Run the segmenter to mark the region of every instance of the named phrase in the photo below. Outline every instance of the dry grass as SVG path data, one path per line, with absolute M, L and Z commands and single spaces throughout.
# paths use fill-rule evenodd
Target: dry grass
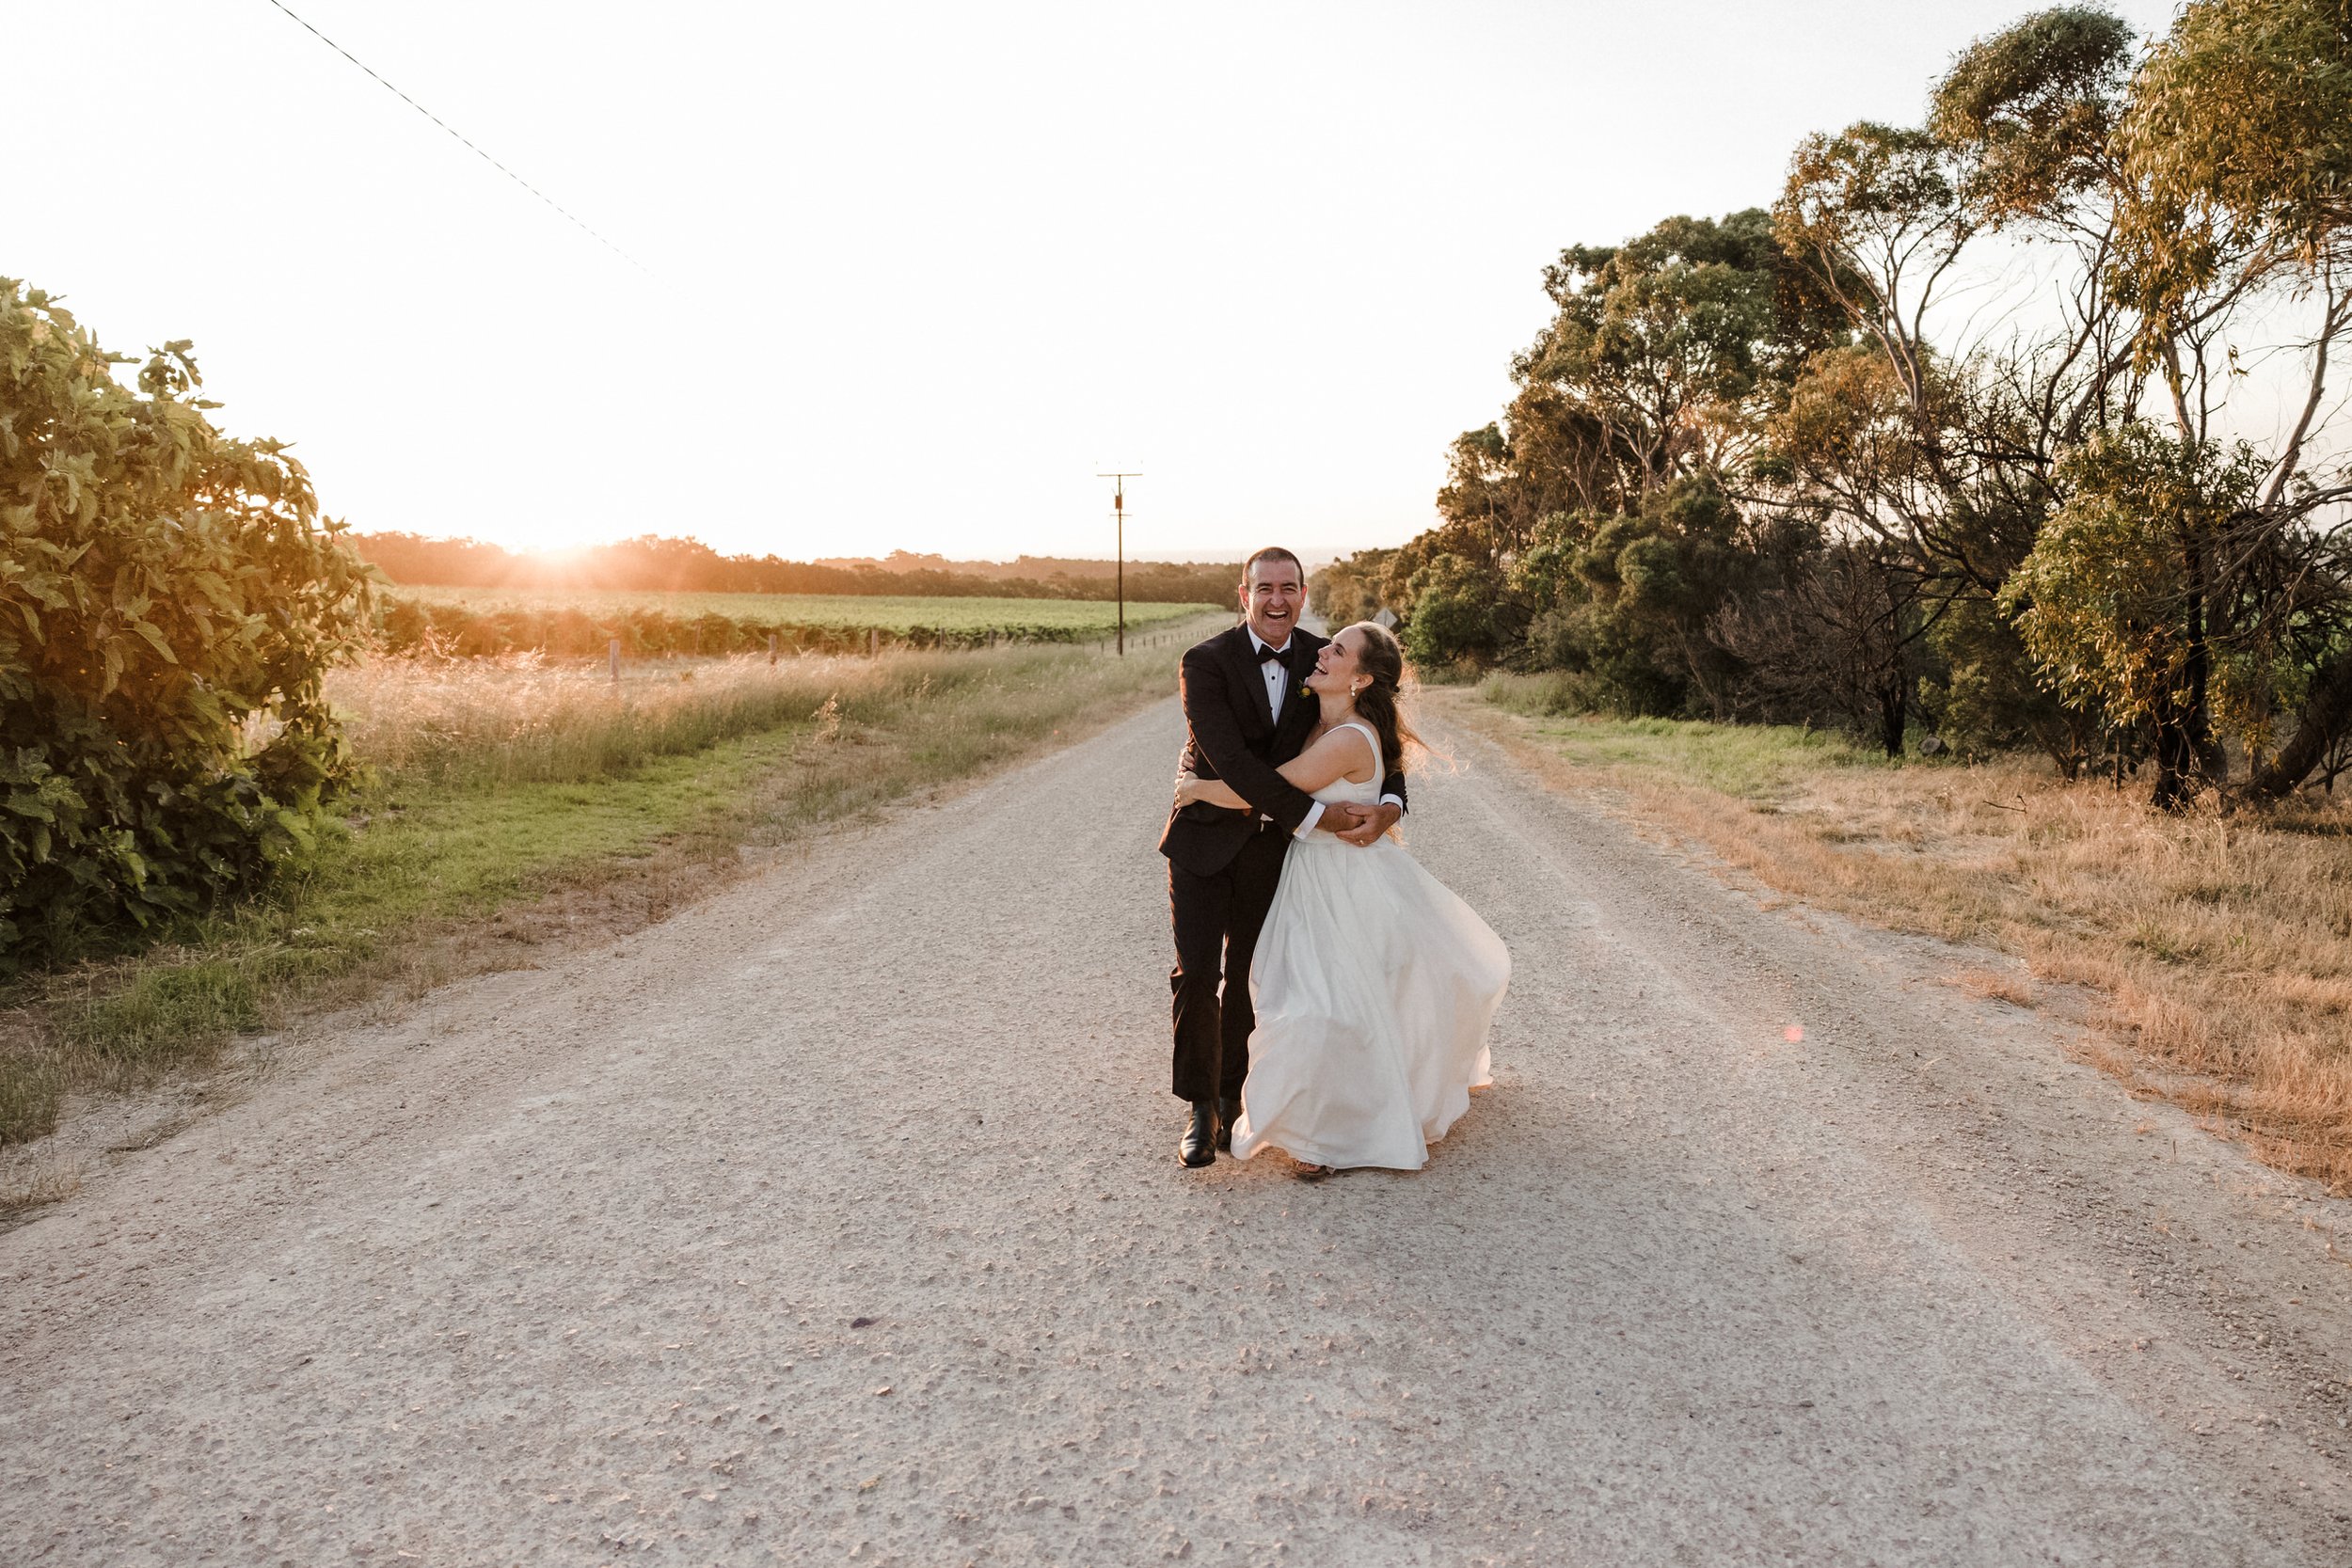
M 2092 1053 L 2138 1091 L 2161 1096 L 2238 1130 L 2268 1162 L 2352 1191 L 2352 804 L 2308 798 L 2264 814 L 2162 816 L 2106 783 L 2064 783 L 2040 759 L 2010 758 L 1980 765 L 1885 764 L 1866 753 L 1792 732 L 1527 717 L 1460 693 L 1447 710 L 1573 785 L 1609 787 L 1634 812 L 1708 847 L 1779 891 L 1886 926 L 2012 953 L 2041 983 L 2089 985 L 2106 997 L 2104 1047 Z M 2034 992 L 2011 977 L 1982 969 L 1955 978 L 1965 990 L 2030 1006 Z
M 332 672 L 326 688 L 356 754 L 384 774 L 416 784 L 495 785 L 599 779 L 652 756 L 683 754 L 807 717 L 828 699 L 844 697 L 867 705 L 949 684 L 979 668 L 952 655 L 896 655 L 884 659 L 820 656 L 787 657 L 771 667 L 763 657 L 631 662 L 616 686 L 604 666 L 521 653 L 493 658 L 433 660 L 380 658 Z
M 1951 975 L 1948 984 L 1979 1000 L 1998 1000 L 2022 1008 L 2031 1008 L 2037 1005 L 2038 992 L 2029 980 L 1983 967 L 1969 966 Z

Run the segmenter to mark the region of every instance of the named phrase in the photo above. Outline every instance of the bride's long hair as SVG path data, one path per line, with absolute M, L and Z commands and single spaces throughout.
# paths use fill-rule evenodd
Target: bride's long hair
M 1384 776 L 1402 770 L 1406 746 L 1423 750 L 1423 742 L 1403 718 L 1399 704 L 1399 690 L 1405 661 L 1399 642 L 1389 629 L 1367 620 L 1349 627 L 1364 634 L 1357 664 L 1371 682 L 1354 695 L 1356 713 L 1372 726 L 1380 737 Z

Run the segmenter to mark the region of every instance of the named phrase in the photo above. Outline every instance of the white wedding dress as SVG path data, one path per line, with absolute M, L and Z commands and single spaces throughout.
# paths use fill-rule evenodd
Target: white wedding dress
M 1509 982 L 1510 959 L 1503 943 L 1475 912 L 1390 837 L 1362 848 L 1318 832 L 1291 846 L 1252 961 L 1251 991 L 1256 1015 L 1241 1115 L 1232 1132 L 1232 1153 L 1242 1160 L 1273 1146 L 1310 1164 L 1420 1169 L 1428 1151 L 1468 1107 L 1470 1089 L 1491 1083 L 1486 1034 Z M 1375 775 L 1367 784 L 1340 781 L 1312 793 L 1320 802 L 1376 803 L 1382 780 L 1378 739 L 1368 724 L 1349 721 L 1371 741 Z

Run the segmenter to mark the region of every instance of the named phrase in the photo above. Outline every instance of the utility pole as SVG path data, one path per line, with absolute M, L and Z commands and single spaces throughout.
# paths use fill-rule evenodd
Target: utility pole
M 1112 477 L 1115 481 L 1115 516 L 1117 524 L 1117 572 L 1118 621 L 1117 646 L 1119 654 L 1123 657 L 1124 646 L 1123 578 L 1123 480 L 1128 477 L 1142 477 L 1140 471 L 1123 471 L 1111 473 L 1098 473 L 1096 477 Z

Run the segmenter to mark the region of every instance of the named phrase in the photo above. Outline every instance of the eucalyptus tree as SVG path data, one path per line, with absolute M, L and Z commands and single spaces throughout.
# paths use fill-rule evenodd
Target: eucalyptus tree
M 1833 313 L 1776 246 L 1768 213 L 1753 208 L 1716 219 L 1676 216 L 1621 245 L 1569 245 L 1543 274 L 1554 316 L 1511 365 L 1517 390 L 1502 420 L 1455 439 L 1438 507 L 1446 531 L 1464 547 L 1480 541 L 1489 561 L 1502 565 L 1526 548 L 1545 518 L 1574 515 L 1594 528 L 1609 516 L 1637 513 L 1645 498 L 1680 478 L 1703 474 L 1720 481 L 1750 461 L 1762 445 L 1762 420 L 1781 402 L 1808 352 L 1834 340 Z
M 2224 733 L 2245 741 L 2258 795 L 2293 789 L 2352 730 L 2352 564 L 2327 375 L 2352 321 L 2352 0 L 2191 0 L 2142 61 L 2131 28 L 2095 6 L 2045 8 L 1971 44 L 1934 84 L 1918 126 L 1864 122 L 1804 140 L 1772 212 L 1668 220 L 1623 246 L 1570 246 L 1545 275 L 1553 318 L 1512 367 L 1518 389 L 1501 420 L 1455 441 L 1438 529 L 1400 548 L 1386 568 L 1392 587 L 1445 584 L 1451 609 L 1491 596 L 1493 644 L 1507 656 L 1564 662 L 1645 704 L 1677 688 L 1719 702 L 1709 664 L 1674 652 L 1719 579 L 1733 609 L 1706 610 L 1714 645 L 1749 662 L 1749 690 L 1793 692 L 1820 673 L 1761 668 L 1806 616 L 1846 627 L 1850 667 L 1891 672 L 1879 728 L 1899 736 L 1911 685 L 1980 744 L 2032 735 L 2071 775 L 2099 750 L 2156 757 L 2156 799 L 2171 804 L 2228 777 Z M 2297 354 L 2308 377 L 2275 438 L 2249 445 L 2250 398 L 2230 403 L 2256 364 L 2269 382 Z M 1701 481 L 1723 498 L 1727 574 L 1711 569 L 1717 529 L 1694 529 L 1658 499 Z M 1829 547 L 1808 565 L 1787 546 L 1808 538 Z M 1423 572 L 1448 556 L 1476 569 Z
M 2051 604 L 2032 642 L 2049 685 L 2100 721 L 2144 727 L 2157 760 L 2156 799 L 2173 804 L 2228 769 L 2214 724 L 2213 678 L 2225 665 L 2233 679 L 2230 717 L 2259 747 L 2263 693 L 2296 692 L 2295 642 L 2333 636 L 2308 606 L 2328 574 L 2286 514 L 2328 502 L 2301 470 L 2318 392 L 2246 503 L 2214 508 L 2249 461 L 2219 439 L 2252 315 L 2296 265 L 2326 293 L 2312 354 L 2315 375 L 2346 322 L 2328 262 L 2328 178 L 2309 175 L 2318 125 L 2294 65 L 2318 46 L 2318 31 L 2232 0 L 2189 5 L 2169 39 L 2135 72 L 2131 29 L 2106 11 L 2075 6 L 2037 12 L 1970 46 L 1934 87 L 1921 128 L 1860 125 L 1801 145 L 1775 216 L 1783 242 L 1851 316 L 1868 353 L 1818 357 L 1775 428 L 1774 459 L 1793 496 L 1820 508 L 1846 531 L 1907 547 L 1917 571 L 1943 580 L 1953 605 L 1994 598 L 2020 626 L 2040 594 L 2103 593 L 2117 580 L 2075 551 L 2112 548 L 2124 520 L 2141 530 L 2132 600 Z M 2044 266 L 2059 285 L 2042 293 L 2042 319 L 1968 342 L 1937 342 L 1932 326 L 1979 255 Z M 2082 634 L 2102 616 L 2142 628 L 2144 656 L 2165 649 L 2166 692 L 2152 699 L 2122 662 L 2064 645 L 2053 627 Z M 2244 101 L 2259 152 L 2233 150 L 2224 134 Z M 1998 655 L 2004 640 L 1974 610 L 1975 641 Z M 2254 177 L 2265 160 L 2286 171 L 2284 196 Z M 2062 529 L 2074 483 L 2096 481 Z M 2250 666 L 2284 659 L 2263 682 L 2241 679 Z
M 1740 469 L 1760 449 L 1762 421 L 1782 402 L 1807 352 L 1829 342 L 1834 333 L 1819 297 L 1796 276 L 1775 244 L 1769 213 L 1753 208 L 1716 220 L 1677 216 L 1619 246 L 1571 245 L 1545 273 L 1544 284 L 1556 314 L 1512 367 L 1519 389 L 1512 422 L 1526 447 L 1549 446 L 1553 471 L 1571 479 L 1581 506 L 1592 512 L 1635 512 L 1645 497 L 1687 475 L 1721 476 Z
M 1396 604 L 1415 613 L 1424 588 L 1444 599 L 1434 615 L 1456 629 L 1444 641 L 1470 652 L 1458 602 L 1475 596 L 1491 626 L 1482 641 L 1499 651 L 1516 648 L 1548 616 L 1546 645 L 1627 672 L 1648 669 L 1647 657 L 1625 651 L 1675 620 L 1656 618 L 1644 593 L 1619 593 L 1612 563 L 1624 548 L 1647 561 L 1716 548 L 1699 536 L 1740 524 L 1737 511 L 1705 511 L 1710 523 L 1687 538 L 1679 519 L 1699 515 L 1666 494 L 1726 496 L 1765 443 L 1764 425 L 1810 352 L 1837 339 L 1835 313 L 1775 244 L 1769 214 L 1754 208 L 1718 219 L 1675 216 L 1620 245 L 1569 245 L 1543 274 L 1554 315 L 1511 366 L 1517 390 L 1501 420 L 1457 437 L 1450 449 L 1448 481 L 1437 498 L 1440 527 L 1403 547 L 1387 567 Z M 1674 705 L 1722 657 L 1719 650 L 1677 633 L 1690 647 L 1661 651 L 1666 673 L 1612 683 L 1634 705 Z M 1533 551 L 1586 562 L 1590 572 L 1522 571 Z M 1677 583 L 1713 583 L 1719 573 L 1676 574 Z M 1460 556 L 1468 567 L 1430 571 L 1447 556 Z M 1637 582 L 1664 581 L 1633 565 Z
M 2214 345 L 2195 329 L 2200 300 L 2282 293 L 2304 312 L 2304 392 L 2252 492 L 2224 520 L 2198 583 L 2243 601 L 2239 640 L 2276 659 L 2276 684 L 2293 712 L 2292 730 L 2248 781 L 2250 794 L 2276 798 L 2301 784 L 2352 727 L 2352 548 L 2346 547 L 2344 509 L 2352 489 L 2340 459 L 2331 472 L 2314 456 L 2328 446 L 2328 372 L 2352 325 L 2352 8 L 2343 0 L 2194 0 L 2150 53 L 2114 143 L 2143 197 L 2125 226 L 2122 272 L 2147 321 L 2141 354 L 2163 367 L 2184 440 L 2207 441 L 2209 409 L 2187 395 Z
M 1794 497 L 1820 505 L 1841 529 L 1908 551 L 1917 570 L 1947 579 L 1949 593 L 1995 594 L 2029 548 L 2054 499 L 2051 472 L 2063 451 L 2132 410 L 2138 398 L 2131 323 L 2106 282 L 2118 168 L 2105 148 L 2121 113 L 2132 41 L 2129 27 L 2103 11 L 2072 8 L 2035 14 L 1965 50 L 1932 91 L 1927 123 L 1918 129 L 1866 122 L 1801 142 L 1773 217 L 1780 243 L 1858 330 L 1861 351 L 1825 353 L 1808 366 L 1775 433 L 1774 458 Z M 1973 280 L 1968 261 L 1996 236 L 2019 250 L 2058 245 L 2066 252 L 2053 324 L 1952 348 L 1934 340 L 1951 293 Z
M 2237 619 L 2228 585 L 2210 571 L 2265 466 L 2249 446 L 2186 442 L 2147 421 L 2134 421 L 2066 456 L 2058 477 L 2065 495 L 2028 557 L 2002 592 L 2029 646 L 2065 698 L 2099 707 L 2119 721 L 2148 726 L 2156 764 L 2154 804 L 2172 809 L 2186 803 L 2199 775 L 2211 775 L 2212 715 L 2244 721 L 2266 706 L 2274 662 L 2261 646 L 2244 638 L 2214 635 Z

